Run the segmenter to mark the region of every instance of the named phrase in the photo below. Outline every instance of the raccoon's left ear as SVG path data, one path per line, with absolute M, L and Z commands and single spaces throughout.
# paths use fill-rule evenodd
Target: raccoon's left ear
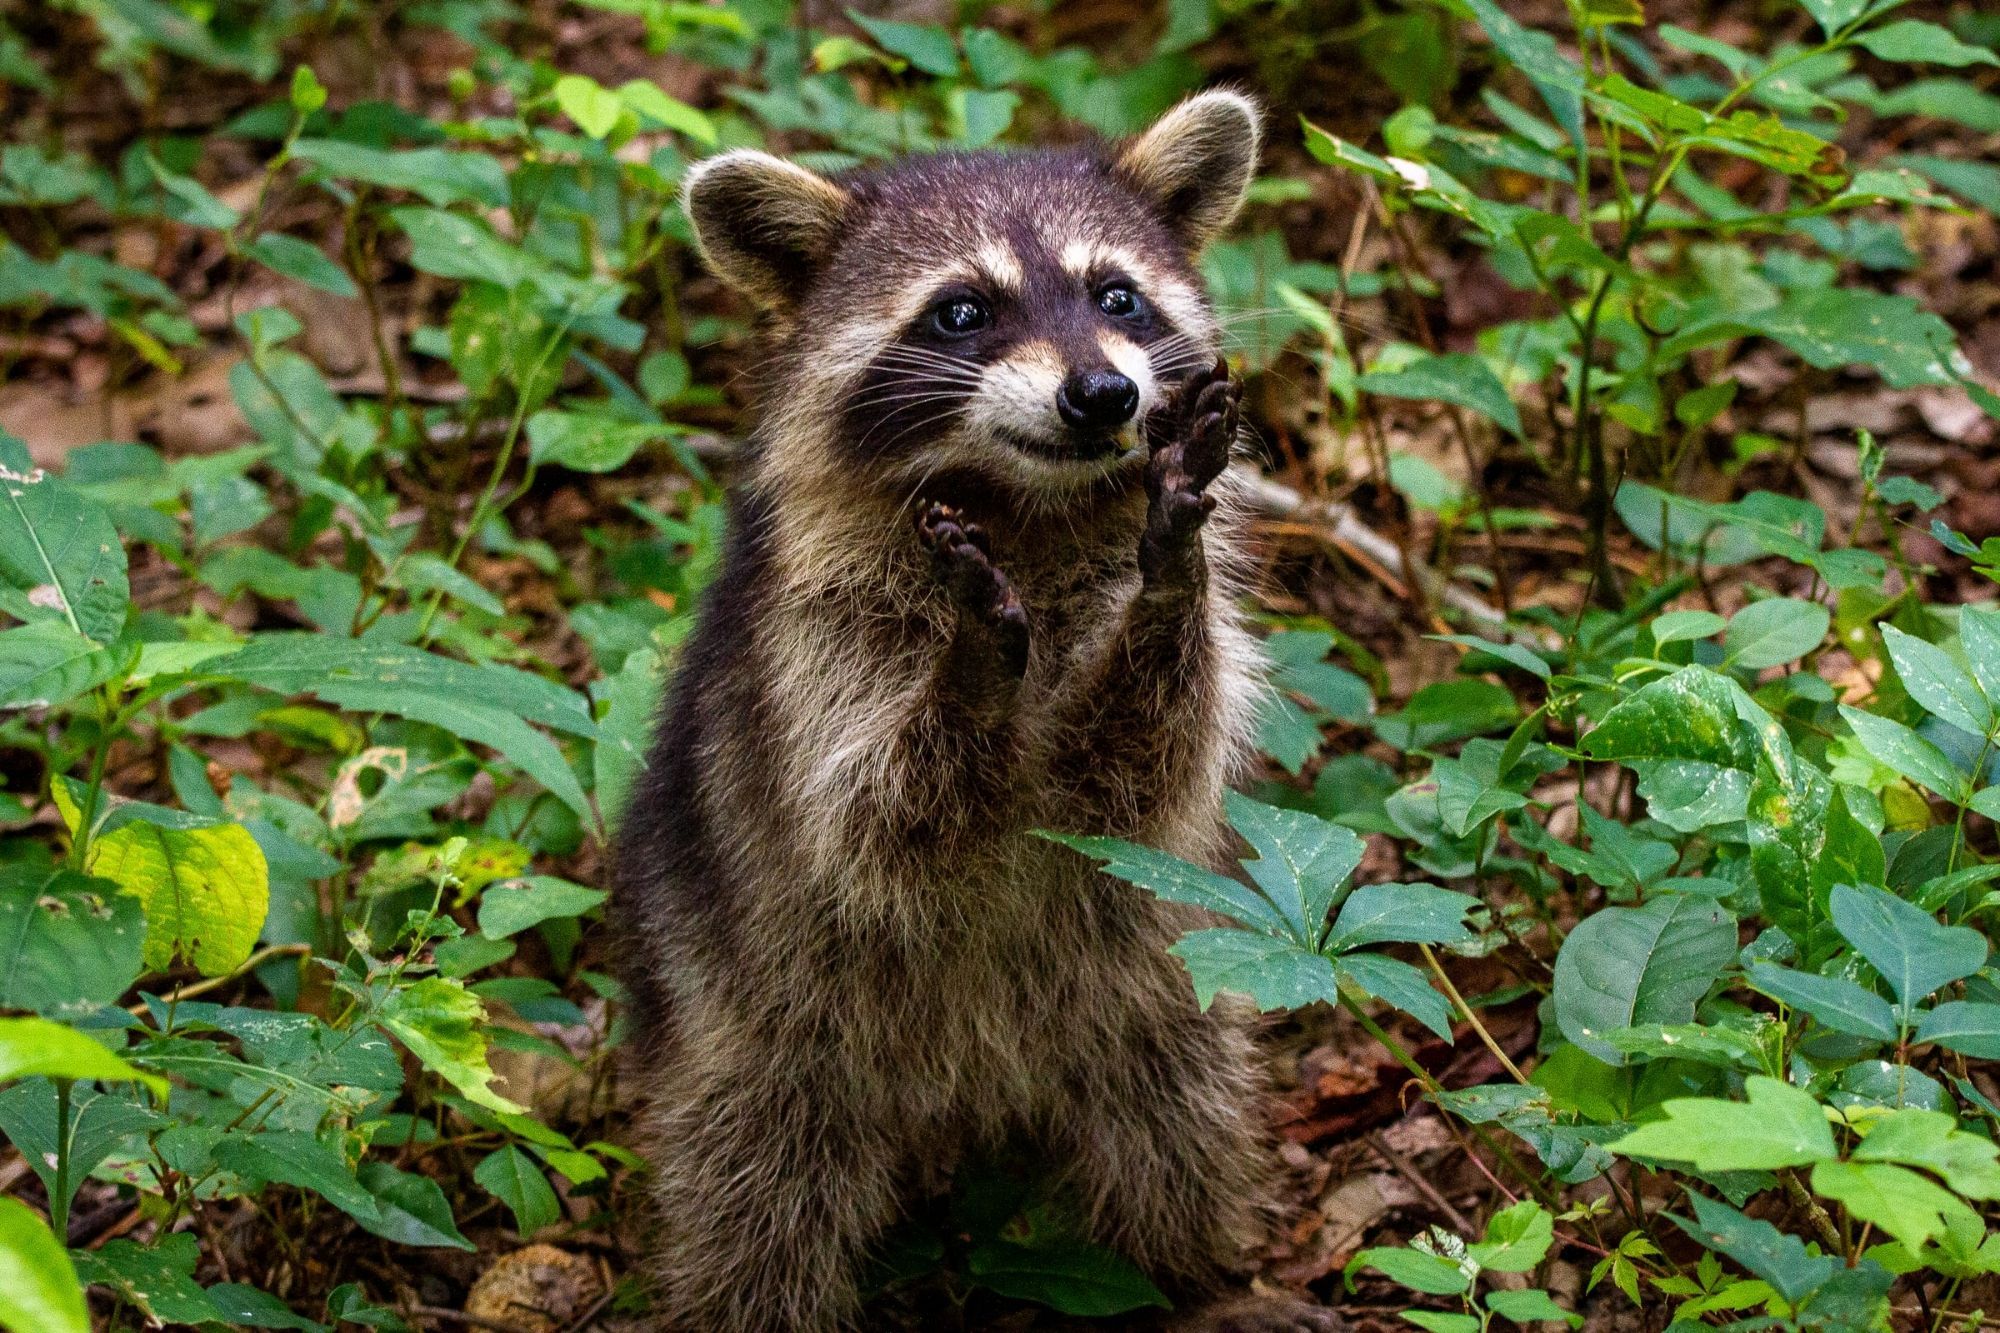
M 1196 250 L 1227 226 L 1240 210 L 1257 165 L 1261 133 L 1261 114 L 1252 99 L 1230 90 L 1211 90 L 1185 99 L 1118 152 L 1113 171 L 1154 203 L 1169 226 L 1190 250 Z
M 705 261 L 718 276 L 766 309 L 781 310 L 794 306 L 835 244 L 850 201 L 847 192 L 834 182 L 793 163 L 756 150 L 734 150 L 694 164 L 682 187 L 682 201 Z

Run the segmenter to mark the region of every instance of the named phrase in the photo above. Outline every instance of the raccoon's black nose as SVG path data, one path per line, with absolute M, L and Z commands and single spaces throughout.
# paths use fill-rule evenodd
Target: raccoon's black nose
M 1137 385 L 1128 377 L 1113 370 L 1099 369 L 1072 373 L 1057 391 L 1058 415 L 1074 430 L 1108 430 L 1119 426 L 1131 419 L 1138 407 L 1139 393 Z

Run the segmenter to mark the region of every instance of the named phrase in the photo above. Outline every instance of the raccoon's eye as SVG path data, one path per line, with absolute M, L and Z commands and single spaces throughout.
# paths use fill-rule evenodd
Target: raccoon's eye
M 1120 284 L 1113 284 L 1100 289 L 1096 298 L 1098 307 L 1104 314 L 1116 318 L 1130 318 L 1139 314 L 1142 308 L 1140 298 L 1130 287 Z
M 992 318 L 986 304 L 974 297 L 961 295 L 949 298 L 935 306 L 931 315 L 932 322 L 939 332 L 952 336 L 966 336 L 986 327 Z

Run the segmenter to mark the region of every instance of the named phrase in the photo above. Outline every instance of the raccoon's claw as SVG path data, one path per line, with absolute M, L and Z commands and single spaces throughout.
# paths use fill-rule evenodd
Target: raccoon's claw
M 990 542 L 981 526 L 967 521 L 959 510 L 947 505 L 933 503 L 920 506 L 918 525 L 920 537 L 932 553 L 939 578 L 963 612 L 992 631 L 998 639 L 1002 657 L 1010 672 L 1018 677 L 1025 670 L 1028 648 L 1028 623 L 1025 608 L 1007 576 L 992 562 Z
M 1231 379 L 1226 363 L 1219 358 L 1213 367 L 1197 372 L 1179 386 L 1173 398 L 1146 421 L 1150 452 L 1144 480 L 1151 504 L 1140 550 L 1141 570 L 1149 586 L 1157 587 L 1193 575 L 1194 538 L 1216 504 L 1206 489 L 1225 468 L 1238 427 L 1240 385 Z

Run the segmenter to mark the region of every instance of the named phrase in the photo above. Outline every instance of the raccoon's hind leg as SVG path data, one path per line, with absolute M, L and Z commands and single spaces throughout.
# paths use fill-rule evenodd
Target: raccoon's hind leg
M 648 1115 L 645 1131 L 656 1174 L 651 1188 L 662 1236 L 654 1265 L 665 1328 L 680 1333 L 833 1333 L 853 1327 L 860 1309 L 856 1283 L 869 1246 L 896 1217 L 895 1169 L 900 1159 L 886 1135 L 843 1103 L 847 1074 L 808 1080 L 803 1056 L 796 1066 L 785 1062 L 753 1075 L 744 1061 L 688 1073 Z M 736 1034 L 717 1033 L 717 1042 L 737 1040 Z

